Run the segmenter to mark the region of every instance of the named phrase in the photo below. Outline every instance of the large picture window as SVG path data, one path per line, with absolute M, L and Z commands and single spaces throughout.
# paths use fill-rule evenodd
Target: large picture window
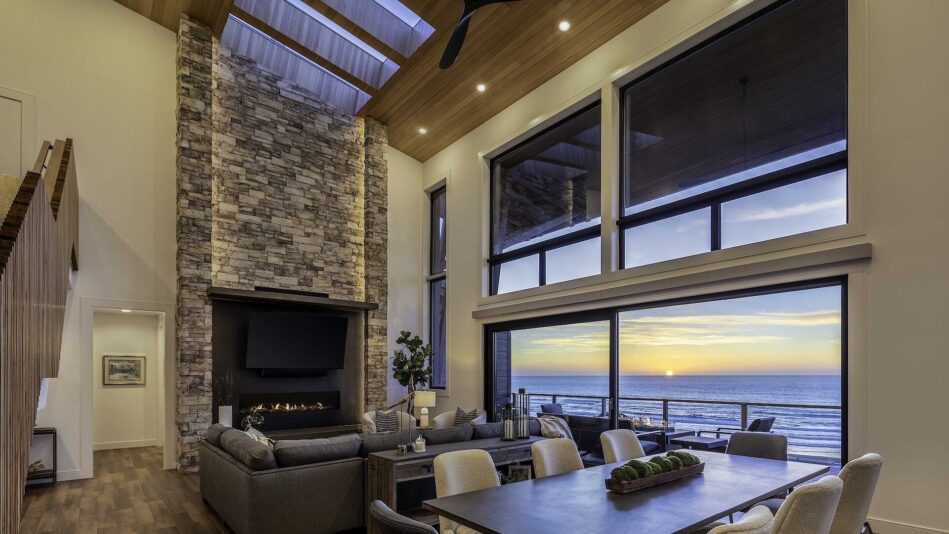
M 790 0 L 770 8 L 636 80 L 622 90 L 622 168 L 621 265 L 631 267 L 772 239 L 847 223 L 847 21 L 845 0 Z
M 529 395 L 532 414 L 558 408 L 564 411 L 582 449 L 596 453 L 601 432 L 611 428 L 631 428 L 647 418 L 657 427 L 663 420 L 676 430 L 714 435 L 719 428 L 745 428 L 756 418 L 774 418 L 773 432 L 787 436 L 791 459 L 835 465 L 846 460 L 846 287 L 844 279 L 829 279 L 647 304 L 631 308 L 614 308 L 486 326 L 486 409 L 498 411 L 520 387 Z
M 600 273 L 600 106 L 597 102 L 492 160 L 491 167 L 491 294 L 501 294 Z
M 447 206 L 446 187 L 443 186 L 430 194 L 431 209 L 430 218 L 430 253 L 428 282 L 429 288 L 429 325 L 430 339 L 433 350 L 431 389 L 445 389 L 447 385 L 446 307 L 447 287 Z

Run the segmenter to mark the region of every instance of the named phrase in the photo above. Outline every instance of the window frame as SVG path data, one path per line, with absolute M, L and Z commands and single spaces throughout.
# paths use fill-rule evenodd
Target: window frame
M 663 299 L 631 305 L 623 305 L 548 316 L 526 318 L 482 325 L 484 407 L 490 421 L 497 420 L 498 414 L 494 403 L 497 393 L 495 372 L 497 367 L 494 346 L 494 333 L 606 320 L 610 322 L 609 370 L 609 404 L 610 410 L 609 429 L 618 429 L 620 361 L 620 314 L 629 311 L 653 309 L 696 303 L 731 300 L 740 298 L 832 287 L 840 287 L 840 382 L 841 466 L 846 464 L 849 459 L 849 328 L 850 320 L 848 304 L 849 300 L 849 275 L 835 276 L 764 285 L 734 290 L 718 291 L 694 296 Z
M 546 125 L 541 130 L 500 153 L 488 159 L 489 175 L 488 254 L 487 262 L 488 268 L 488 296 L 500 295 L 496 290 L 499 281 L 495 275 L 495 267 L 511 261 L 538 254 L 538 287 L 546 287 L 546 253 L 552 250 L 584 241 L 600 235 L 603 222 L 603 204 L 600 208 L 600 224 L 584 228 L 510 251 L 495 254 L 495 161 L 509 154 L 524 145 L 534 141 L 556 128 L 599 106 L 601 113 L 599 127 L 603 128 L 602 113 L 602 101 L 598 98 L 552 124 Z M 526 288 L 512 293 L 535 288 Z M 602 188 L 602 168 L 600 169 Z M 602 154 L 602 142 L 600 148 Z
M 848 147 L 843 150 L 733 184 L 685 198 L 629 215 L 624 215 L 626 208 L 626 169 L 624 152 L 626 148 L 626 91 L 641 82 L 660 72 L 666 67 L 696 53 L 718 39 L 736 31 L 793 1 L 783 0 L 775 3 L 720 31 L 653 67 L 618 88 L 619 104 L 618 196 L 617 200 L 619 216 L 616 220 L 618 235 L 618 270 L 626 270 L 626 230 L 635 227 L 707 207 L 711 209 L 711 236 L 710 251 L 703 254 L 721 250 L 721 207 L 722 203 L 781 187 L 839 170 L 849 170 Z M 851 184 L 849 174 L 846 181 L 846 225 L 851 223 Z M 844 104 L 844 115 L 849 117 L 849 95 Z M 849 40 L 845 40 L 845 53 L 849 59 Z M 783 236 L 755 243 L 784 239 L 792 236 Z M 845 136 L 845 141 L 849 141 L 849 124 Z M 662 262 L 632 267 L 637 268 Z M 664 261 L 676 261 L 680 257 Z M 847 29 L 849 39 L 849 23 Z
M 429 248 L 426 281 L 428 292 L 428 325 L 430 341 L 434 338 L 436 330 L 434 307 L 435 294 L 434 287 L 436 283 L 444 281 L 445 285 L 445 305 L 441 310 L 443 317 L 446 313 L 448 299 L 447 292 L 447 229 L 448 225 L 447 204 L 447 184 L 443 184 L 428 192 L 427 196 L 429 201 Z M 432 272 L 434 264 L 437 238 L 435 230 L 436 215 L 434 199 L 439 195 L 444 195 L 445 201 L 445 246 L 446 256 L 445 269 L 439 272 Z M 443 354 L 439 355 L 433 351 L 431 365 L 433 374 L 428 387 L 434 390 L 445 391 L 448 387 L 447 358 L 447 317 L 445 317 L 446 327 L 445 335 L 442 341 Z M 435 360 L 439 358 L 446 369 L 445 378 L 445 384 L 436 386 L 432 381 L 434 377 Z

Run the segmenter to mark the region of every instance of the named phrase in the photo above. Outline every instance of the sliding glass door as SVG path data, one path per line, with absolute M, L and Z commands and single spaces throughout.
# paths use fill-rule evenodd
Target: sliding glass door
M 486 328 L 487 409 L 491 412 L 510 400 L 510 394 L 523 387 L 530 395 L 533 413 L 539 412 L 542 404 L 558 403 L 568 415 L 603 418 L 604 427 L 631 426 L 619 420 L 675 427 L 676 431 L 713 432 L 722 427 L 743 429 L 756 418 L 775 418 L 773 431 L 788 437 L 791 458 L 821 463 L 839 463 L 846 452 L 846 330 L 845 279 L 833 279 L 626 308 L 492 325 Z
M 619 312 L 619 408 L 621 416 L 667 422 L 678 430 L 713 431 L 721 427 L 743 428 L 756 418 L 775 417 L 774 431 L 788 437 L 790 456 L 819 461 L 838 461 L 841 456 L 842 346 L 842 287 L 835 285 L 632 310 Z

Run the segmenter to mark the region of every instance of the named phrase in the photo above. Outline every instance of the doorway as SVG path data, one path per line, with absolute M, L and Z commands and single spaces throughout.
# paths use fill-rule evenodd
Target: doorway
M 147 447 L 160 447 L 164 445 L 166 412 L 164 399 L 166 346 L 164 313 L 148 310 L 97 307 L 93 309 L 92 350 L 93 381 L 93 451 Z

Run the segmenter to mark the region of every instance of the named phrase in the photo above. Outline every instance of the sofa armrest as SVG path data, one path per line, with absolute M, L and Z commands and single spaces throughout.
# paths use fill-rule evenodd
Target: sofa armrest
M 333 532 L 359 528 L 365 526 L 364 478 L 365 460 L 359 457 L 259 471 L 251 470 L 222 450 L 203 442 L 201 449 L 201 495 L 237 533 L 276 532 L 286 533 Z

